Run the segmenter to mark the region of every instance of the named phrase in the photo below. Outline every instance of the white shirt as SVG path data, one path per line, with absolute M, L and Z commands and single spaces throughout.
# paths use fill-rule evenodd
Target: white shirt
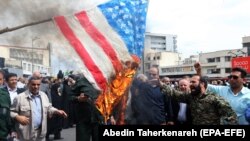
M 13 103 L 14 98 L 18 95 L 17 92 L 17 88 L 13 89 L 12 89 L 7 86 L 8 91 L 10 95 L 11 101 L 11 106 Z

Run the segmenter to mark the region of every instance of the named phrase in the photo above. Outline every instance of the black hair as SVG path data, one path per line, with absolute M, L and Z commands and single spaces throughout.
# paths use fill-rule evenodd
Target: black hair
M 33 77 L 33 76 L 29 78 L 28 83 L 29 83 L 34 80 L 41 80 L 40 77 Z
M 64 75 L 62 71 L 63 70 L 59 70 L 58 74 L 57 75 L 58 80 L 59 79 L 63 79 Z
M 207 76 L 201 76 L 197 74 L 192 75 L 195 76 L 199 76 L 200 80 L 199 78 L 199 83 L 204 83 L 204 87 L 207 88 L 209 77 Z
M 203 83 L 204 83 L 205 90 L 207 88 L 208 82 L 208 76 L 201 76 L 200 78 L 200 82 Z
M 71 74 L 67 76 L 71 78 L 74 80 L 78 79 L 77 78 L 77 76 L 73 74 Z
M 235 71 L 240 72 L 241 72 L 241 78 L 245 78 L 247 74 L 247 71 L 244 69 L 239 67 L 235 67 L 234 69 L 233 67 L 231 72 L 237 72 Z
M 17 77 L 17 74 L 15 73 L 9 73 L 5 75 L 5 80 L 8 81 L 10 81 L 8 80 L 12 77 Z
M 4 75 L 2 76 L 5 77 L 5 71 L 4 70 L 0 70 L 0 74 Z

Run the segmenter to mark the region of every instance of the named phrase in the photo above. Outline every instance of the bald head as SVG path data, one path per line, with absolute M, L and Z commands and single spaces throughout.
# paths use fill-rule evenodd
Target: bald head
M 186 79 L 181 79 L 179 82 L 179 89 L 184 92 L 188 92 L 190 89 L 190 81 Z
M 34 71 L 36 72 L 33 72 L 32 76 L 34 77 L 41 78 L 42 77 L 40 72 L 38 71 Z
M 164 77 L 160 80 L 167 85 L 170 85 L 170 78 L 168 77 Z
M 159 74 L 158 69 L 159 68 L 153 67 L 151 69 L 150 67 L 149 74 L 149 79 L 158 79 L 159 78 Z
M 143 74 L 138 74 L 136 78 L 141 81 L 144 82 L 148 81 L 147 80 L 147 76 Z

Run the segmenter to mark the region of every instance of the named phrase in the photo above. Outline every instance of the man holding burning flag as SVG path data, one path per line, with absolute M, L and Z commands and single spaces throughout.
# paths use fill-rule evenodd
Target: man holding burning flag
M 137 68 L 130 67 L 126 66 L 129 61 L 132 65 L 134 61 L 130 54 L 134 54 L 141 58 L 144 44 L 144 38 L 147 8 L 148 4 L 148 0 L 111 0 L 92 9 L 74 14 L 74 16 L 62 16 L 54 17 L 55 24 L 68 42 L 65 46 L 70 47 L 81 60 L 81 68 L 84 73 L 84 78 L 77 80 L 74 87 L 77 98 L 74 99 L 79 103 L 79 108 L 86 108 L 85 110 L 91 113 L 91 109 L 94 110 L 94 103 L 103 116 L 106 122 L 110 116 L 114 107 L 118 104 L 129 87 Z M 78 135 L 83 135 L 84 129 L 77 128 L 81 133 L 77 132 L 77 140 L 89 139 L 90 135 L 87 135 L 83 138 Z M 87 119 L 87 117 L 82 117 L 89 121 L 93 118 L 92 116 Z M 94 89 L 99 89 L 101 93 L 96 90 Z M 86 114 L 82 114 L 82 116 L 86 116 Z M 96 101 L 93 99 L 97 98 Z

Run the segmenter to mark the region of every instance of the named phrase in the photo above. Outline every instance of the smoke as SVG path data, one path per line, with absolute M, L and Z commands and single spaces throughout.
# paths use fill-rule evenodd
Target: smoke
M 57 1 L 45 0 L 41 1 L 27 0 L 23 1 L 11 0 L 6 0 L 4 1 L 0 1 L 0 30 L 9 27 L 9 28 L 14 27 L 33 22 L 49 19 L 56 16 L 63 15 L 71 15 L 79 11 L 89 9 L 108 0 L 104 0 L 63 0 Z M 15 44 L 20 44 L 25 42 L 23 38 L 27 37 L 32 38 L 32 36 L 40 35 L 41 36 L 46 36 L 47 33 L 51 34 L 49 30 L 51 30 L 51 26 L 52 22 L 47 23 L 43 23 L 43 25 L 35 25 L 31 27 L 27 27 L 23 29 L 17 31 L 13 31 L 14 33 L 10 33 L 0 34 L 0 44 L 4 42 L 4 43 Z
M 23 1 L 13 0 L 2 0 L 0 3 L 0 30 L 1 30 L 7 27 L 10 28 L 33 22 L 35 22 L 53 18 L 53 17 L 61 15 L 68 16 L 66 15 L 71 15 L 82 10 L 87 10 L 101 3 L 108 1 L 109 0 L 62 0 L 58 1 L 46 0 L 41 1 L 27 0 Z M 52 21 L 27 27 L 17 30 L 0 34 L 0 45 L 21 46 L 27 47 L 31 47 L 33 42 L 34 47 L 46 48 L 49 42 L 52 44 L 53 56 L 58 59 L 51 59 L 58 62 L 52 62 L 52 65 L 56 64 L 55 68 L 58 68 L 58 64 L 60 61 L 61 66 L 69 66 L 69 63 L 72 67 L 72 63 L 69 62 L 69 58 L 65 58 L 65 56 L 69 57 L 75 55 L 74 53 L 69 55 L 68 54 L 74 51 L 65 52 L 59 51 L 61 48 L 65 46 L 63 39 Z M 39 39 L 33 41 L 31 40 L 38 37 Z

